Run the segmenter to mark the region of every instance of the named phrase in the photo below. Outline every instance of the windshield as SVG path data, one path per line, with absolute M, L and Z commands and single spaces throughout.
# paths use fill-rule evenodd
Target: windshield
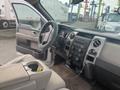
M 77 4 L 74 4 L 74 5 L 69 2 L 72 0 L 40 0 L 40 2 L 42 5 L 55 21 L 60 23 L 69 25 L 75 28 L 80 28 L 90 30 L 94 30 L 98 31 L 105 32 L 119 33 L 120 31 L 120 24 L 112 27 L 108 27 L 108 25 L 104 23 L 105 22 L 101 19 L 100 21 L 99 17 L 103 17 L 101 18 L 107 17 L 104 15 L 108 15 L 110 13 L 114 13 L 116 7 L 120 7 L 118 5 L 118 1 L 116 0 L 88 0 L 84 0 L 84 2 L 81 2 Z M 120 20 L 120 15 L 118 14 L 114 14 L 109 16 L 108 21 L 113 22 L 119 22 Z M 106 28 L 107 25 L 107 30 Z
M 118 14 L 110 14 L 108 17 L 108 21 L 111 22 L 120 22 L 120 15 Z

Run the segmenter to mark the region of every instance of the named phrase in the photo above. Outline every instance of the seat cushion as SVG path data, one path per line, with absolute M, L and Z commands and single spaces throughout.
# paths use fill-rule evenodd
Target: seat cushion
M 56 72 L 52 71 L 52 74 L 47 86 L 46 90 L 58 90 L 62 88 L 66 88 L 65 87 L 65 82 L 64 81 Z M 63 89 L 63 90 L 64 90 L 65 89 Z
M 45 90 L 58 90 L 62 88 L 65 88 L 65 83 L 63 79 L 55 72 L 52 70 L 52 73 L 49 81 L 47 86 Z M 44 68 L 45 69 L 49 69 L 49 67 L 45 65 L 42 61 L 35 59 L 33 56 L 29 55 L 21 55 L 21 56 L 9 62 L 5 65 L 3 66 L 11 65 L 9 64 L 19 63 L 31 61 L 38 61 Z

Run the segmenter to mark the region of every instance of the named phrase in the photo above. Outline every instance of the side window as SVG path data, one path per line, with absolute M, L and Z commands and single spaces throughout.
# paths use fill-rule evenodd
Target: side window
M 19 23 L 20 24 L 28 26 L 31 30 L 32 29 L 38 30 L 41 26 L 41 21 L 40 23 L 41 19 L 40 21 L 41 17 L 40 18 L 39 14 L 36 13 L 33 9 L 26 5 L 22 4 L 13 4 L 15 11 L 16 12 Z

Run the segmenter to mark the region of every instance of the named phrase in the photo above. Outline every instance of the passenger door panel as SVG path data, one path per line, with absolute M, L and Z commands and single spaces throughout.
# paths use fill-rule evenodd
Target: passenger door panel
M 20 46 L 22 45 L 22 47 L 26 47 L 32 49 L 38 49 L 36 50 L 40 49 L 38 47 L 38 42 L 37 44 L 38 38 L 38 37 L 42 24 L 41 26 L 41 21 L 43 24 L 43 22 L 40 15 L 32 8 L 31 7 L 26 5 L 27 4 L 13 4 L 15 12 L 16 12 L 17 17 L 18 21 L 18 25 L 17 29 L 18 29 L 16 33 L 17 41 L 17 45 Z

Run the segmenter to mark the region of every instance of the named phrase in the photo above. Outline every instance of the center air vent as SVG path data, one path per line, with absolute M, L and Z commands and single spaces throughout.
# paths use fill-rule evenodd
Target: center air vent
M 74 38 L 76 34 L 73 32 L 72 32 L 69 37 L 71 38 L 69 39 L 74 39 Z
M 95 39 L 93 43 L 94 48 L 95 47 L 99 47 L 101 45 L 101 41 L 99 39 Z

